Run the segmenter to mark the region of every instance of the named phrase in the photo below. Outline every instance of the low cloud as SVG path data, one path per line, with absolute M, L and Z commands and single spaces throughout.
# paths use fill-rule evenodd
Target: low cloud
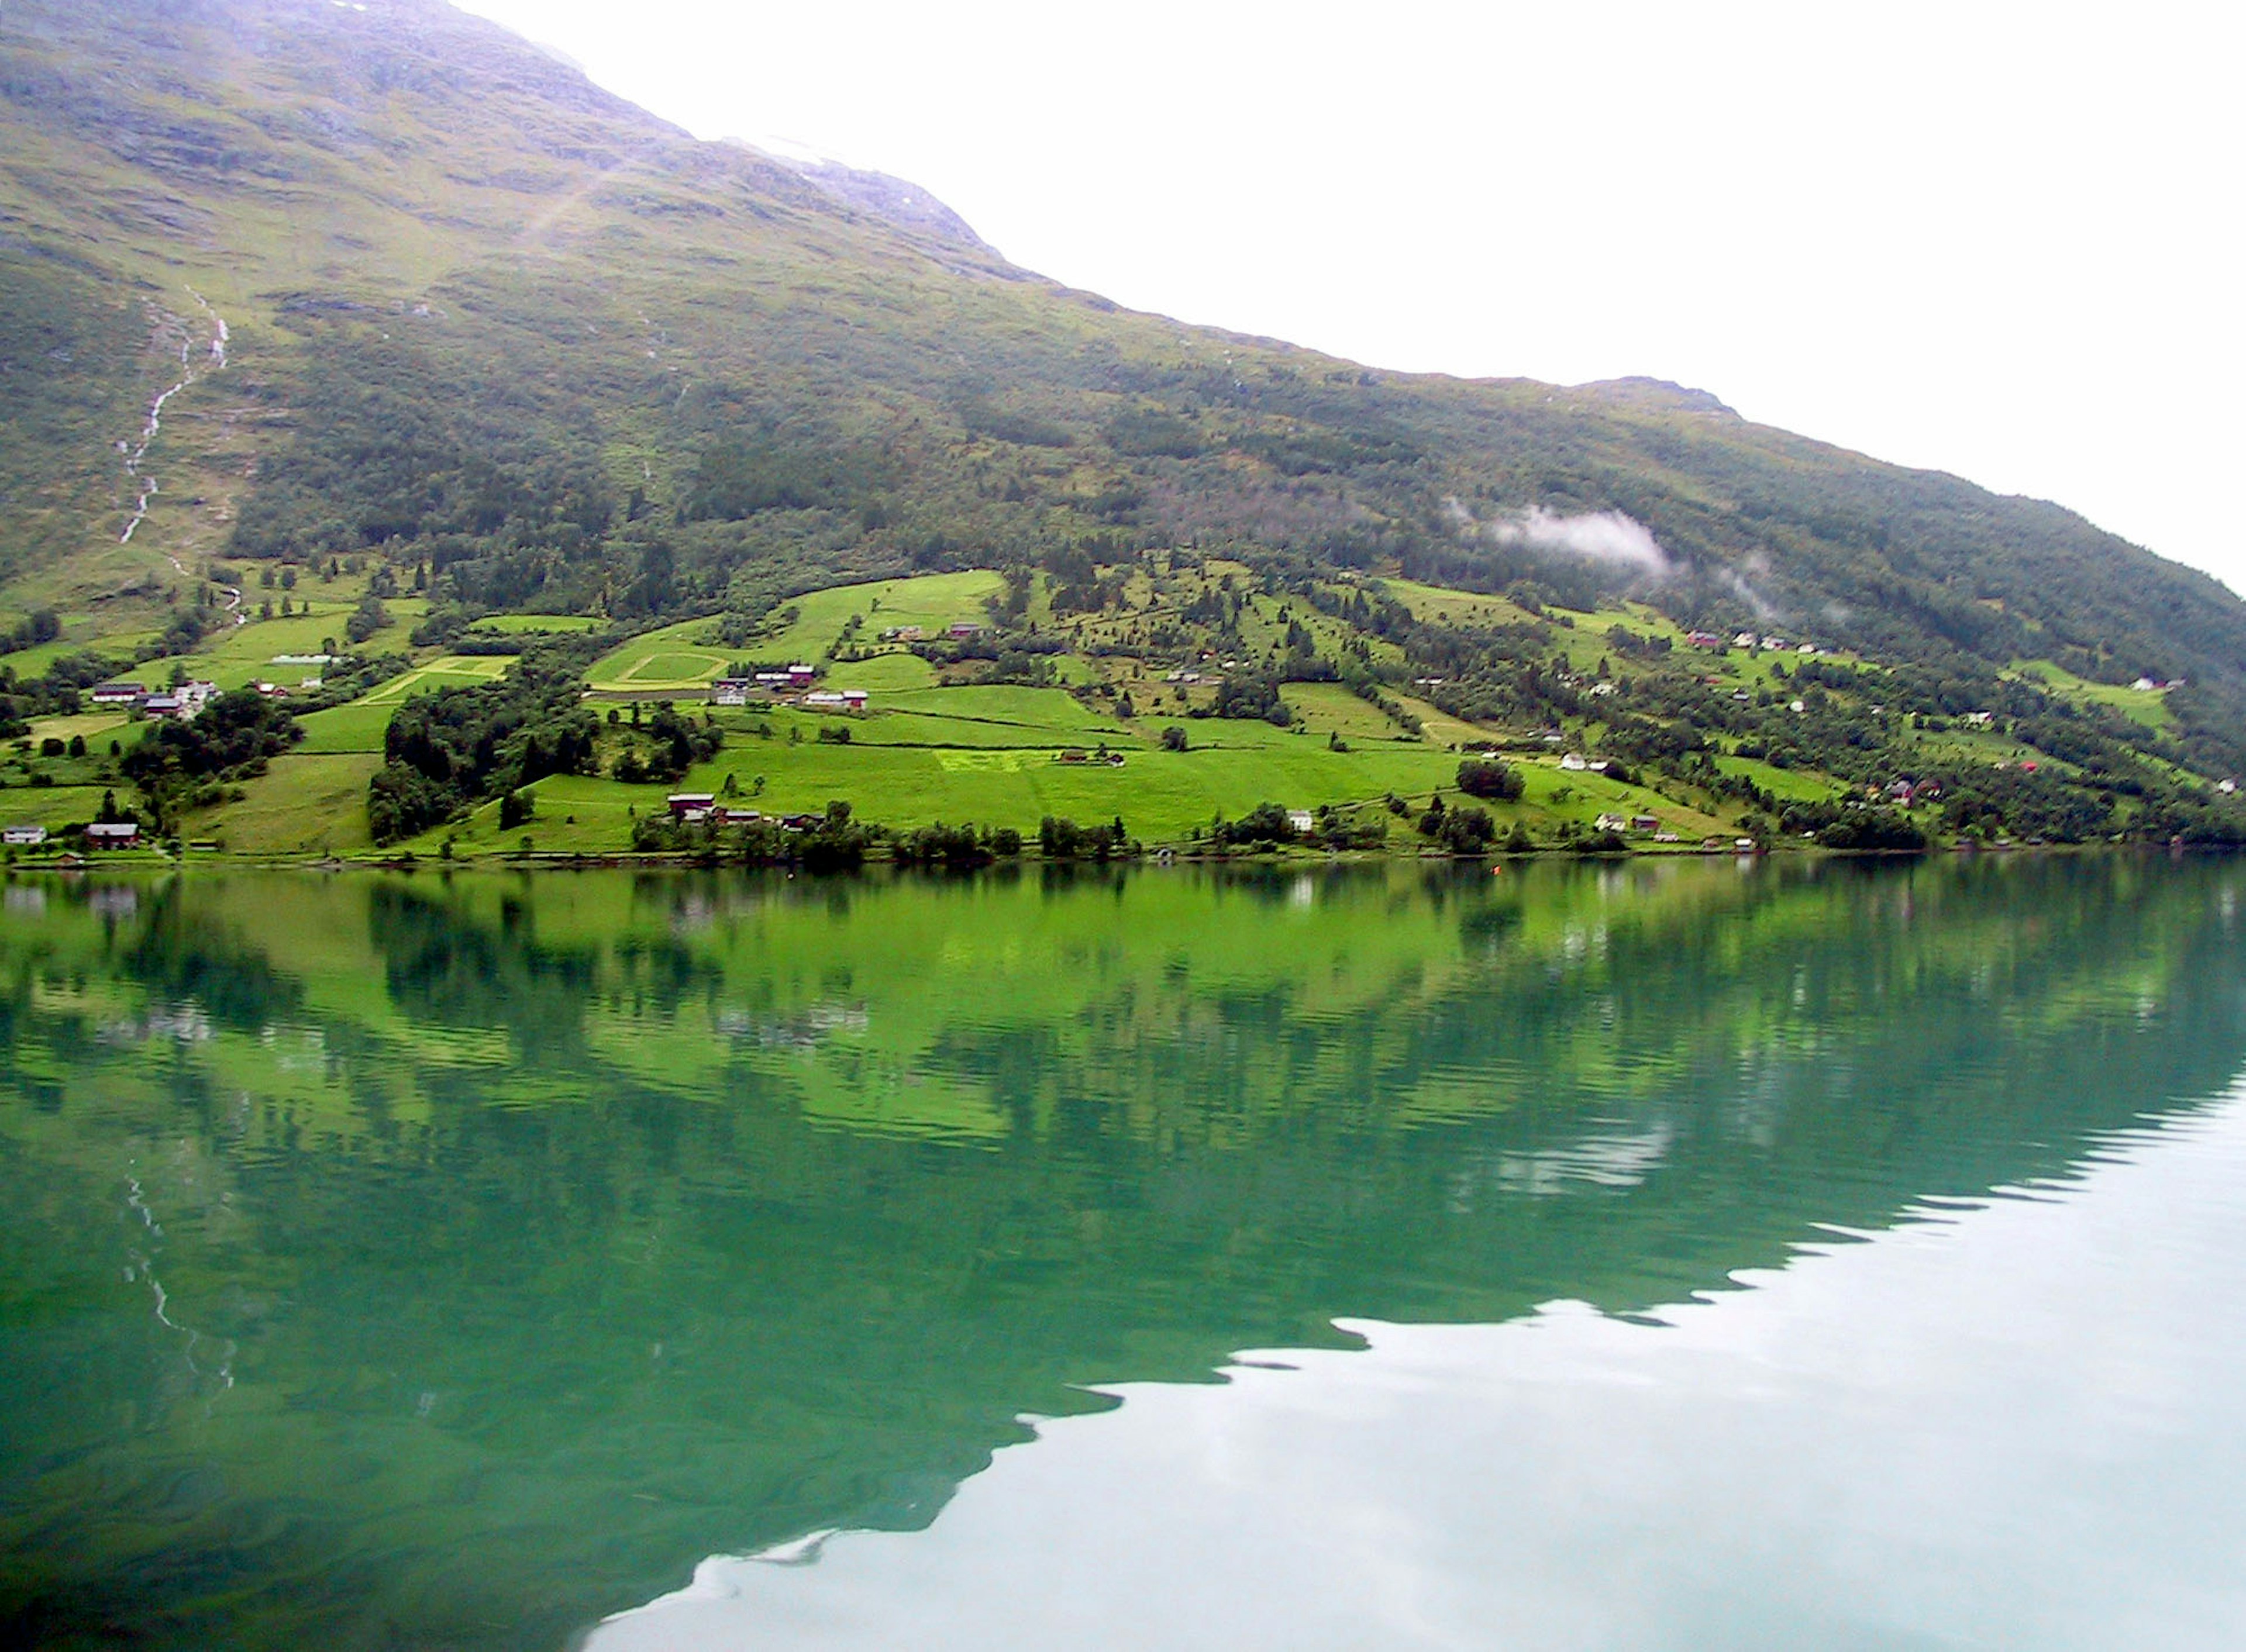
M 1474 526 L 1493 542 L 1569 555 L 1664 579 L 1673 571 L 1672 562 L 1649 529 L 1625 513 L 1614 510 L 1568 516 L 1542 506 L 1531 506 L 1480 524 L 1455 499 L 1445 501 L 1452 518 L 1462 527 Z
M 1559 552 L 1614 566 L 1635 568 L 1664 578 L 1671 572 L 1671 561 L 1649 529 L 1623 513 L 1610 511 L 1569 517 L 1535 506 L 1489 526 L 1490 535 L 1500 543 L 1520 544 L 1541 550 Z

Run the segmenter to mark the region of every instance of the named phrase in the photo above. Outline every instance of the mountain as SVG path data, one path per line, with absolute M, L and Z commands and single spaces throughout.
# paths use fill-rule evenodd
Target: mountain
M 698 140 L 603 91 L 557 56 L 432 0 L 10 0 L 0 22 L 0 613 L 21 648 L 0 662 L 19 683 L 87 649 L 105 663 L 190 660 L 282 574 L 321 573 L 396 615 L 424 657 L 492 614 L 593 615 L 626 629 L 707 615 L 717 645 L 745 646 L 783 598 L 854 580 L 980 568 L 1109 578 L 1153 552 L 1228 559 L 1267 593 L 1382 577 L 1507 596 L 1527 630 L 1474 636 L 1427 614 L 1423 634 L 1358 650 L 1392 679 L 1470 676 L 1428 663 L 1471 656 L 1490 674 L 1547 645 L 1537 615 L 1630 603 L 1679 630 L 1771 632 L 1919 676 L 1925 717 L 1970 714 L 2010 695 L 2012 721 L 2085 717 L 2096 738 L 2045 754 L 2122 799 L 2202 784 L 2246 765 L 2246 605 L 2216 582 L 2125 542 L 2062 508 L 1895 466 L 1742 419 L 1710 393 L 1637 377 L 1576 387 L 1404 375 L 1125 309 L 1010 264 L 927 193 L 881 175 Z M 1453 683 L 1435 703 L 1478 724 L 1563 722 L 1566 708 L 1461 699 Z M 2109 717 L 2106 701 L 2140 679 L 2161 683 L 2155 717 Z

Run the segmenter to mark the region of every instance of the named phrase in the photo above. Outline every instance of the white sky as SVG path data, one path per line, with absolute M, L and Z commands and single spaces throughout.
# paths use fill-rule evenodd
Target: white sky
M 677 0 L 468 0 L 468 8 L 567 51 L 603 85 L 703 136 L 781 136 L 929 187 L 1015 262 L 1133 307 L 1296 342 L 1385 368 L 1568 382 L 1643 372 L 1711 390 L 1751 418 L 2007 491 L 2045 496 L 2246 591 L 2246 537 L 2231 510 L 2246 357 L 2238 301 L 2246 104 L 2234 85 L 2246 26 L 2231 6 L 1902 5 L 1360 3 L 1037 5 L 1005 0 L 774 5 Z

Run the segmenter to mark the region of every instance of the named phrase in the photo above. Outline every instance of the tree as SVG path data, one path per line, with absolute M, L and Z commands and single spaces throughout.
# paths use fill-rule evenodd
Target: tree
M 1521 773 L 1509 765 L 1494 758 L 1469 758 L 1459 764 L 1456 782 L 1460 791 L 1474 798 L 1507 802 L 1517 801 L 1523 794 L 1525 784 Z

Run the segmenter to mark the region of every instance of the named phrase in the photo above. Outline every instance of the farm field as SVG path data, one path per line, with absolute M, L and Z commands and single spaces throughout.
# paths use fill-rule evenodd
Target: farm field
M 601 629 L 612 622 L 597 615 L 529 614 L 488 615 L 475 621 L 470 629 L 473 632 L 506 636 L 527 636 L 574 634 Z
M 363 706 L 393 706 L 415 695 L 448 687 L 474 686 L 498 681 L 513 667 L 512 656 L 441 656 L 383 683 L 353 704 Z
M 299 753 L 272 758 L 267 774 L 241 783 L 247 799 L 189 818 L 182 836 L 220 839 L 229 853 L 263 855 L 346 854 L 371 848 L 366 814 L 367 786 L 380 762 L 378 752 Z
M 1839 789 L 1830 777 L 1814 772 L 1779 768 L 1761 759 L 1729 756 L 1717 758 L 1717 766 L 1725 773 L 1742 777 L 1785 802 L 1817 801 L 1833 797 Z
M 2017 661 L 2011 669 L 2075 700 L 2109 707 L 2156 733 L 2171 733 L 2176 723 L 2164 691 L 2140 690 L 2126 685 L 2098 683 L 2079 676 L 2049 660 Z
M 780 610 L 796 609 L 794 620 L 745 647 L 745 654 L 762 660 L 817 660 L 834 646 L 854 615 L 864 620 L 857 642 L 868 648 L 877 646 L 881 632 L 892 628 L 918 626 L 932 639 L 954 622 L 983 623 L 986 621 L 985 602 L 1004 594 L 1004 580 L 992 570 L 975 570 L 835 587 L 790 599 Z
M 588 684 L 594 692 L 700 691 L 725 671 L 733 655 L 725 645 L 708 640 L 713 628 L 708 620 L 693 620 L 643 634 L 596 661 L 588 672 Z
M 58 785 L 36 787 L 11 785 L 0 792 L 0 826 L 37 825 L 54 829 L 67 824 L 92 821 L 99 807 L 105 789 L 100 786 Z

